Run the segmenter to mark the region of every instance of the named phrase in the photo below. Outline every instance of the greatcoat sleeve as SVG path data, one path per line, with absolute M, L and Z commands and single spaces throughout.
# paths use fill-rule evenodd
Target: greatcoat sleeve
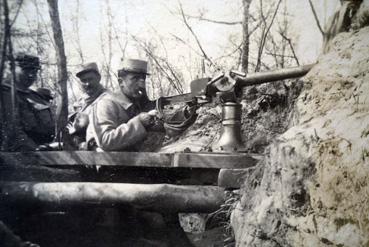
M 142 141 L 147 135 L 146 129 L 141 122 L 138 116 L 136 116 L 130 119 L 125 108 L 119 102 L 108 97 L 98 101 L 97 103 L 93 105 L 92 111 L 90 115 L 90 127 L 92 128 L 92 132 L 98 146 L 105 151 L 122 151 Z

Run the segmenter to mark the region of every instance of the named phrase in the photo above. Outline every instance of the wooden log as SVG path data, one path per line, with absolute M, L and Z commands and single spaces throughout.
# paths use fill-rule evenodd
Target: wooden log
M 3 204 L 15 204 L 23 206 L 33 206 L 41 204 L 56 206 L 86 205 L 93 206 L 132 206 L 136 208 L 141 209 L 165 212 L 211 212 L 217 210 L 224 201 L 224 190 L 216 186 L 185 186 L 162 184 L 149 185 L 139 184 L 98 183 L 42 183 L 20 182 L 2 182 L 0 185 L 0 202 Z
M 242 153 L 234 154 L 204 153 L 177 153 L 173 154 L 144 152 L 104 152 L 74 151 L 52 151 L 48 152 L 34 152 L 22 153 L 0 152 L 0 165 L 29 165 L 58 166 L 62 165 L 107 166 L 122 166 L 155 167 L 180 167 L 203 168 L 212 168 L 216 169 L 225 168 L 244 168 L 255 165 L 257 161 L 254 156 Z

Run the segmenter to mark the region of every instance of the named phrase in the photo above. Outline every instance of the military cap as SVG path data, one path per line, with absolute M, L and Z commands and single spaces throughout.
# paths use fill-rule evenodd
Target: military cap
M 136 59 L 125 59 L 121 64 L 121 69 L 118 71 L 127 72 L 136 73 L 140 73 L 148 75 L 150 74 L 147 71 L 148 64 L 147 61 Z
M 38 57 L 36 56 L 31 55 L 23 53 L 18 53 L 16 56 L 15 60 L 20 67 L 23 68 L 29 68 L 40 69 L 40 61 Z
M 89 72 L 93 71 L 100 75 L 100 74 L 97 64 L 94 62 L 90 62 L 92 63 L 87 63 L 81 66 L 80 71 L 76 73 L 76 76 L 79 77 L 83 74 L 87 72 Z

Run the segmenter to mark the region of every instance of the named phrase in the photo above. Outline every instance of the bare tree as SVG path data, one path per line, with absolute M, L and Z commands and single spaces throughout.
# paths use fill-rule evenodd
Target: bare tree
M 242 1 L 243 7 L 243 20 L 242 24 L 243 32 L 242 51 L 241 60 L 241 66 L 242 70 L 246 73 L 248 72 L 248 68 L 249 50 L 249 46 L 250 42 L 249 37 L 249 27 L 250 7 L 252 0 L 244 0 Z
M 67 64 L 64 47 L 63 35 L 61 26 L 60 22 L 58 6 L 58 0 L 48 0 L 49 10 L 55 45 L 56 45 L 56 55 L 58 67 L 58 84 L 60 88 L 61 92 L 61 104 L 58 108 L 57 115 L 57 137 L 60 141 L 62 132 L 64 130 L 67 123 L 68 113 L 68 100 L 67 81 L 68 79 Z
M 272 18 L 269 24 L 267 24 L 267 19 L 264 14 L 263 9 L 263 0 L 260 0 L 260 16 L 263 21 L 263 27 L 260 41 L 259 46 L 257 60 L 256 64 L 255 69 L 256 72 L 260 70 L 261 63 L 261 59 L 266 41 L 267 37 L 272 26 L 274 22 L 276 16 L 278 12 L 280 4 L 281 4 L 282 0 L 278 0 L 276 7 L 272 16 Z

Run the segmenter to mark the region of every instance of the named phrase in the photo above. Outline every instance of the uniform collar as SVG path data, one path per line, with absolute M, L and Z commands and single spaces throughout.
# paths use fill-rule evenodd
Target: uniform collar
M 114 92 L 114 95 L 119 102 L 123 105 L 124 109 L 126 110 L 132 106 L 133 105 L 134 105 L 132 101 L 122 92 L 119 90 L 118 90 Z
M 106 91 L 106 89 L 102 86 L 98 88 L 94 95 L 90 96 L 86 94 L 84 95 L 83 99 L 86 104 L 90 104 L 96 100 L 96 99 L 100 97 L 100 95 Z

